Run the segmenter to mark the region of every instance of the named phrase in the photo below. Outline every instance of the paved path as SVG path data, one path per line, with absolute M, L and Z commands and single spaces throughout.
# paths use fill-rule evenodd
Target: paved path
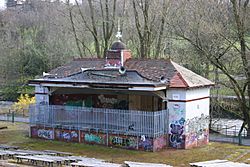
M 216 134 L 210 134 L 210 138 L 209 136 L 210 141 L 223 142 L 234 143 L 238 144 L 239 140 L 238 137 L 233 137 L 227 136 Z M 250 139 L 242 138 L 242 145 L 249 146 L 250 146 Z

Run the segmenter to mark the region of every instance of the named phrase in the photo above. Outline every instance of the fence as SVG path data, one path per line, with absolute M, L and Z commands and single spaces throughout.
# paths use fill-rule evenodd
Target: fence
M 32 127 L 32 125 L 48 127 L 57 128 L 73 129 L 84 130 L 94 130 L 113 133 L 131 135 L 144 135 L 148 137 L 157 137 L 167 133 L 168 121 L 168 114 L 167 110 L 157 111 L 152 112 L 148 111 L 125 110 L 111 109 L 96 108 L 76 107 L 68 106 L 46 105 L 34 105 L 30 107 L 30 123 Z
M 214 124 L 211 128 L 217 132 L 219 132 L 221 134 L 228 136 L 236 136 L 234 137 L 238 136 L 238 134 L 240 129 L 241 128 L 236 126 L 236 125 L 229 126 L 231 125 Z M 244 137 L 248 136 L 247 135 L 247 133 L 245 129 L 242 132 L 241 136 Z
M 18 111 L 14 110 L 12 106 L 15 103 L 11 102 L 8 102 L 0 101 L 0 121 L 6 121 L 17 122 L 15 121 L 20 122 L 29 122 L 28 113 L 28 108 L 23 108 L 23 109 Z

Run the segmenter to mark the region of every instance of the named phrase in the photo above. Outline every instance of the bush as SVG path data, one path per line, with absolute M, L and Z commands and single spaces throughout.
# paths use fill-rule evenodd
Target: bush
M 13 108 L 17 114 L 18 113 L 25 115 L 28 115 L 28 111 L 29 105 L 34 104 L 35 102 L 35 97 L 31 97 L 27 94 L 21 94 L 18 99 L 18 101 L 14 103 Z

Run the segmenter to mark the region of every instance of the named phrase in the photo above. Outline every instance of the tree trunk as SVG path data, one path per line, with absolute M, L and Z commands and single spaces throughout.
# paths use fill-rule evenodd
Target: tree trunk
M 167 5 L 166 0 L 164 0 L 163 3 L 162 14 L 161 21 L 160 30 L 157 43 L 156 47 L 156 51 L 155 58 L 159 57 L 161 56 L 162 46 L 161 48 L 163 36 L 165 23 L 166 16 L 167 12 L 166 13 L 167 9 Z
M 241 139 L 243 129 L 244 129 L 246 124 L 245 121 L 243 122 L 238 134 L 239 140 L 238 144 L 241 145 L 242 145 L 242 137 Z

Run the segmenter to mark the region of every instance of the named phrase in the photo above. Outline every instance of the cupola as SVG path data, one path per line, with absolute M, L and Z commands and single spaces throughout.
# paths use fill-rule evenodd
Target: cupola
M 118 40 L 114 42 L 111 46 L 111 47 L 106 53 L 106 62 L 105 67 L 110 68 L 114 68 L 124 66 L 124 63 L 129 59 L 132 57 L 131 52 L 131 51 L 127 49 L 125 44 L 122 41 L 121 43 L 122 34 L 121 34 L 119 26 L 118 27 L 118 31 L 116 36 Z

